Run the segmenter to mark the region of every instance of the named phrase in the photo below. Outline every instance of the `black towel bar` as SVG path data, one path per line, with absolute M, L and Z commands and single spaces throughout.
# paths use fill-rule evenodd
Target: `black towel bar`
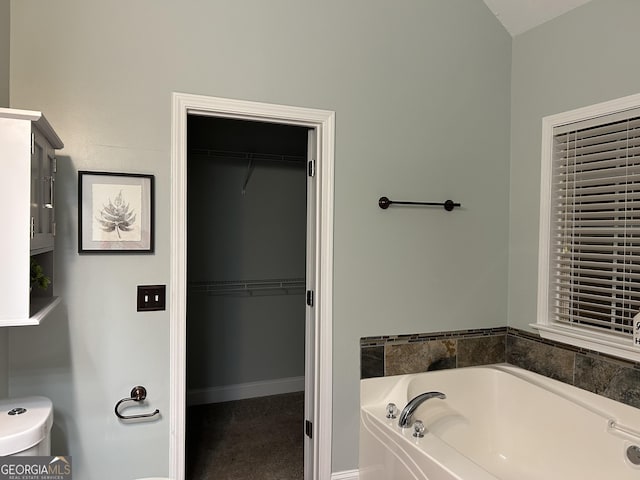
M 437 202 L 425 202 L 403 201 L 394 201 L 384 196 L 379 198 L 378 204 L 381 209 L 387 209 L 391 204 L 406 205 L 435 206 L 443 206 L 445 210 L 450 211 L 456 207 L 460 207 L 462 205 L 451 200 L 447 200 L 441 203 Z

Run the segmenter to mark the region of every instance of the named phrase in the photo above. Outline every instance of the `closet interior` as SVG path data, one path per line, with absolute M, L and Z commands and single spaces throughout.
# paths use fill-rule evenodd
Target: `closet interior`
M 305 359 L 305 319 L 307 144 L 307 127 L 196 115 L 188 117 L 187 204 L 187 394 L 187 479 L 223 478 L 303 478 L 303 424 Z M 262 474 L 255 471 L 254 465 L 262 465 Z

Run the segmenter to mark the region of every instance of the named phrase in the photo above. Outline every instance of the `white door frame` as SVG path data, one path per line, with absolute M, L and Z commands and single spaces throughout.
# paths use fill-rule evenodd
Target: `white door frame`
M 187 139 L 187 115 L 192 114 L 306 126 L 316 130 L 319 156 L 316 160 L 317 187 L 316 192 L 316 223 L 315 322 L 314 429 L 312 480 L 329 480 L 331 476 L 332 426 L 332 310 L 333 278 L 333 221 L 335 112 L 329 111 L 178 93 L 172 93 L 171 193 L 170 300 L 170 424 L 169 475 L 172 480 L 185 480 L 186 358 L 186 290 L 187 286 L 186 267 L 187 253 L 186 249 Z

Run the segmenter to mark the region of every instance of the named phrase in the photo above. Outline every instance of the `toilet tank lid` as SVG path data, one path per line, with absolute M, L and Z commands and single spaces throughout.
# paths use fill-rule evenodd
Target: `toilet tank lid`
M 27 449 L 41 442 L 50 432 L 53 421 L 53 411 L 51 399 L 40 396 L 32 396 L 19 398 L 9 398 L 0 400 L 0 456 L 10 455 Z M 17 410 L 24 409 L 24 413 L 10 415 L 9 412 Z

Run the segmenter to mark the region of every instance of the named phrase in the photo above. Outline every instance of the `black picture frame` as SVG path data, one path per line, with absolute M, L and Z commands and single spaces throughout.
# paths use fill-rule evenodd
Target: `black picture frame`
M 78 254 L 149 254 L 154 252 L 154 176 L 145 174 L 110 172 L 78 171 Z

